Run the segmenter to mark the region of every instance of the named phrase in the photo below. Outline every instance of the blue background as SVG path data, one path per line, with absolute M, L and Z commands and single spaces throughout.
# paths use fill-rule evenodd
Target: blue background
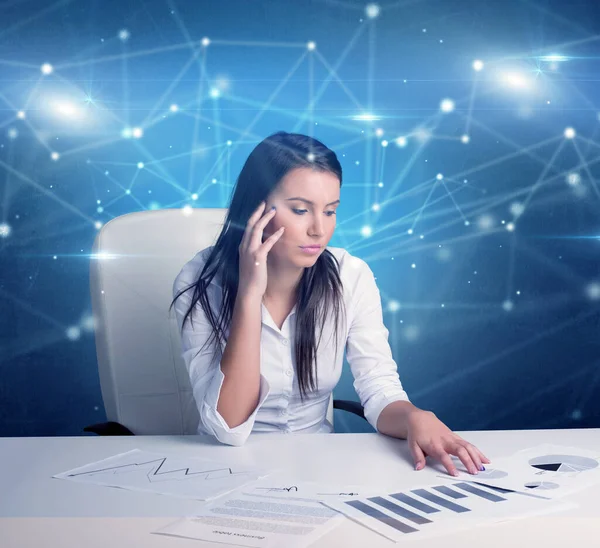
M 92 0 L 49 2 L 3 0 L 0 12 L 0 435 L 79 435 L 85 425 L 105 419 L 99 385 L 89 290 L 90 251 L 99 227 L 114 217 L 138 210 L 174 207 L 225 207 L 239 170 L 252 148 L 266 136 L 281 129 L 314 135 L 337 152 L 345 173 L 337 229 L 331 243 L 367 260 L 378 280 L 391 347 L 404 385 L 415 405 L 432 410 L 453 430 L 600 427 L 598 318 L 600 299 L 598 221 L 600 213 L 598 67 L 600 9 L 595 2 L 527 1 L 385 1 L 376 6 L 354 1 L 217 1 Z M 373 431 L 365 421 L 336 411 L 337 431 Z M 348 366 L 334 396 L 357 400 Z M 474 70 L 474 60 L 483 60 L 483 70 Z

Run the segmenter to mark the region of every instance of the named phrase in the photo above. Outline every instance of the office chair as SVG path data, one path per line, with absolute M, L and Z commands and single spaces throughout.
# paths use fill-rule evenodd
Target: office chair
M 181 342 L 174 309 L 168 310 L 172 300 L 173 283 L 185 263 L 199 251 L 215 243 L 217 236 L 225 221 L 226 208 L 200 208 L 191 210 L 167 209 L 130 213 L 111 220 L 101 228 L 95 239 L 90 267 L 90 284 L 99 374 L 102 396 L 108 421 L 84 427 L 84 431 L 104 435 L 170 435 L 197 434 L 199 416 L 187 370 L 182 355 Z M 349 411 L 364 418 L 363 408 L 359 402 L 330 399 L 327 418 L 333 425 L 333 408 Z

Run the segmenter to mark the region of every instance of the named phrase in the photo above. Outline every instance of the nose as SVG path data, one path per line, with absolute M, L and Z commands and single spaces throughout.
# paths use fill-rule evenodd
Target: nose
M 311 226 L 312 236 L 321 237 L 322 237 L 324 233 L 323 224 L 323 219 L 319 216 L 315 216 L 313 222 Z

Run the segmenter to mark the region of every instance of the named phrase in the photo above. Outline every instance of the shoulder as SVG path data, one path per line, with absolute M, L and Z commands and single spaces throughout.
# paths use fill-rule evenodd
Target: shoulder
M 187 262 L 183 266 L 181 270 L 175 279 L 173 288 L 174 292 L 178 292 L 196 282 L 200 273 L 206 262 L 214 246 L 210 246 L 199 251 Z M 212 279 L 211 284 L 216 282 L 214 278 Z
M 327 246 L 327 250 L 337 259 L 340 269 L 340 278 L 350 281 L 359 279 L 366 273 L 370 273 L 371 270 L 368 264 L 361 258 L 353 255 L 344 248 Z

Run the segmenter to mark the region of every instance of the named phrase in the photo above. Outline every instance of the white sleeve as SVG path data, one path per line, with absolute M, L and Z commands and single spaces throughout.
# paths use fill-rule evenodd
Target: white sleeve
M 382 410 L 390 403 L 400 400 L 409 401 L 408 395 L 403 389 L 388 341 L 389 332 L 383 322 L 380 294 L 373 274 L 367 263 L 361 260 L 360 272 L 352 296 L 353 314 L 346 345 L 346 354 L 354 379 L 354 387 L 361 401 L 367 421 L 377 430 L 377 420 Z
M 179 332 L 182 338 L 182 356 L 186 365 L 192 387 L 194 399 L 198 408 L 201 423 L 209 433 L 222 443 L 238 446 L 243 445 L 251 433 L 257 412 L 269 394 L 270 388 L 266 379 L 261 373 L 259 399 L 257 406 L 246 421 L 231 429 L 216 408 L 224 378 L 219 359 L 219 351 L 213 359 L 213 352 L 217 343 L 216 338 L 210 345 L 206 344 L 212 333 L 212 328 L 200 303 L 196 303 L 193 313 L 193 326 L 188 315 L 183 333 L 181 329 L 184 316 L 191 304 L 194 289 L 193 287 L 178 298 L 174 304 Z M 173 298 L 186 287 L 195 281 L 186 271 L 186 266 L 176 278 L 173 288 Z M 211 291 L 216 286 L 209 286 L 209 300 Z M 205 345 L 204 349 L 199 351 Z

